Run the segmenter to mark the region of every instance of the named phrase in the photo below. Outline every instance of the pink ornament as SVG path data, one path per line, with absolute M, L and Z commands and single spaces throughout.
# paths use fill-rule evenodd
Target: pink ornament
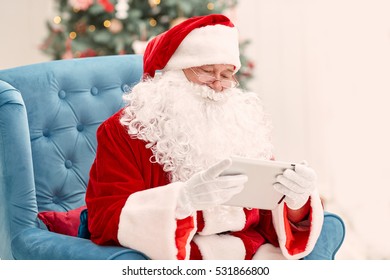
M 93 4 L 94 0 L 68 0 L 69 5 L 76 9 L 85 11 L 86 10 Z
M 71 59 L 73 58 L 73 54 L 72 51 L 69 50 L 65 51 L 66 52 L 62 55 L 62 59 Z
M 117 19 L 112 19 L 111 22 L 111 24 L 109 28 L 110 32 L 114 33 L 115 34 L 121 32 L 123 29 L 123 25 L 121 21 Z

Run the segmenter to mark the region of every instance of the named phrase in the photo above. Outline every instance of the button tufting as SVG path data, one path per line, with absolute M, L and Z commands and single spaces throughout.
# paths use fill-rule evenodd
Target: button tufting
M 66 160 L 65 162 L 65 166 L 68 170 L 69 169 L 71 168 L 73 164 L 70 160 Z
M 60 90 L 58 94 L 58 95 L 60 99 L 64 99 L 66 96 L 66 92 L 64 90 Z
M 80 124 L 77 125 L 77 130 L 80 132 L 84 130 L 84 125 Z
M 98 94 L 98 89 L 96 87 L 92 87 L 91 90 L 91 94 L 95 96 L 96 95 Z
M 59 204 L 60 200 L 61 201 L 58 197 L 54 196 L 52 199 L 52 202 L 55 204 Z
M 129 85 L 127 84 L 123 84 L 121 88 L 122 88 L 122 91 L 126 93 L 131 91 L 129 90 L 131 89 Z
M 50 132 L 48 128 L 46 128 L 42 130 L 42 133 L 44 137 L 49 137 L 50 136 Z

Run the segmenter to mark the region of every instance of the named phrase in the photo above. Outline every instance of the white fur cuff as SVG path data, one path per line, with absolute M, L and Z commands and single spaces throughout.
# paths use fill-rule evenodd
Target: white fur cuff
M 197 245 L 199 249 L 204 260 L 244 260 L 246 253 L 245 247 L 243 241 L 239 238 L 234 236 L 228 235 L 219 235 L 201 236 L 197 235 L 194 237 L 194 241 Z
M 176 245 L 176 238 L 177 221 L 175 215 L 177 199 L 182 183 L 178 182 L 168 185 L 134 193 L 130 195 L 121 213 L 118 228 L 118 239 L 121 245 L 130 248 L 141 251 L 152 259 L 177 259 L 178 249 Z M 189 257 L 189 243 L 195 233 L 196 229 L 194 228 L 186 241 L 186 258 Z

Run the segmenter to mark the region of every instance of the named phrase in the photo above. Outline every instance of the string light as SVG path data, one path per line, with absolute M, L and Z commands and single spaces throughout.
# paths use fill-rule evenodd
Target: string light
M 69 38 L 73 40 L 77 37 L 77 33 L 73 31 L 69 33 Z
M 155 8 L 157 6 L 161 3 L 161 0 L 149 0 L 149 4 L 151 8 Z
M 212 10 L 214 9 L 214 3 L 209 2 L 207 5 L 207 9 Z
M 60 16 L 57 16 L 53 18 L 53 22 L 56 24 L 60 24 L 62 19 L 61 18 Z
M 153 18 L 152 17 L 149 21 L 150 26 L 154 27 L 155 26 L 157 25 L 157 21 Z
M 89 25 L 88 29 L 90 32 L 94 32 L 96 29 L 95 25 Z
M 106 28 L 109 28 L 111 25 L 111 21 L 109 20 L 105 20 L 103 24 Z

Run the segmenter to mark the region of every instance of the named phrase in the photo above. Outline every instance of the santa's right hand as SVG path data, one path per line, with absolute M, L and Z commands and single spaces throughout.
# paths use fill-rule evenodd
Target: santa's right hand
M 205 210 L 222 204 L 226 202 L 237 193 L 241 192 L 248 179 L 248 176 L 242 174 L 234 175 L 221 176 L 221 173 L 231 166 L 232 163 L 230 159 L 226 159 L 217 163 L 206 170 L 195 174 L 187 181 L 184 183 L 179 195 L 176 213 L 176 218 L 185 218 L 192 214 L 198 210 Z

